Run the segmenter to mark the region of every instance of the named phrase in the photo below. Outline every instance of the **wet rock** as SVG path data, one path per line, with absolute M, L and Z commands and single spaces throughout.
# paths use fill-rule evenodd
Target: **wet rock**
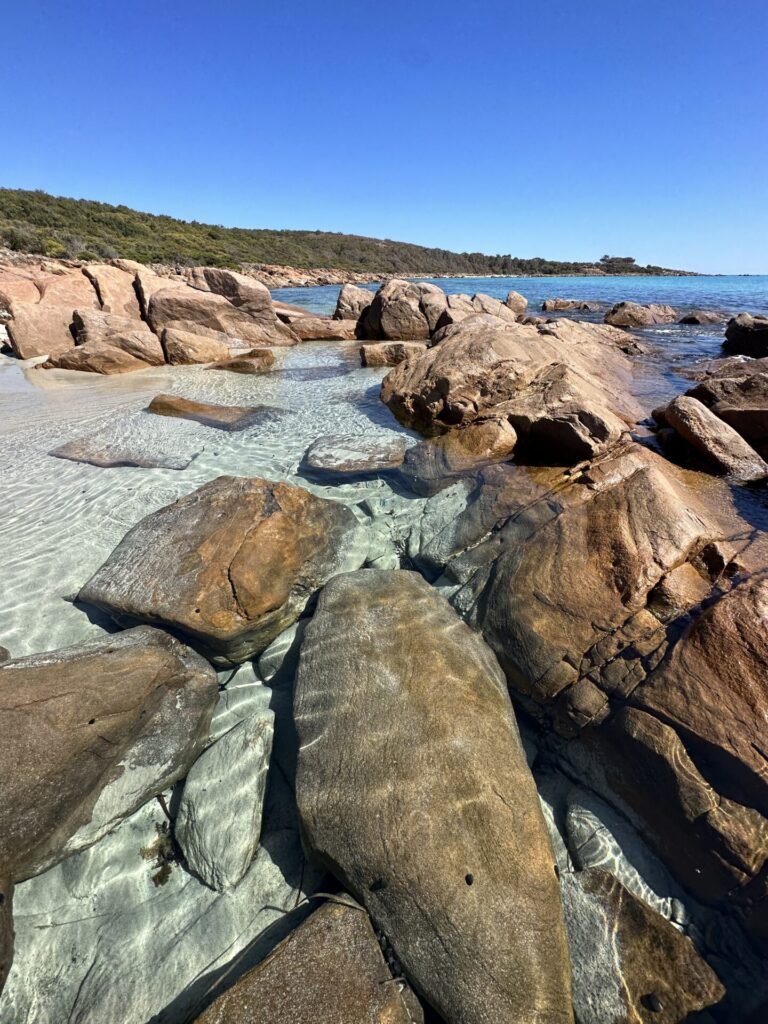
M 345 283 L 340 290 L 335 311 L 333 317 L 338 320 L 352 320 L 359 321 L 365 317 L 375 294 L 368 289 Z
M 217 337 L 208 336 L 179 330 L 166 328 L 162 334 L 162 345 L 168 363 L 174 365 L 188 365 L 200 363 L 213 363 L 228 359 L 231 351 L 225 341 Z
M 12 912 L 12 903 L 13 887 L 9 880 L 0 877 L 0 996 L 2 993 L 6 978 L 10 970 L 13 957 L 14 931 Z
M 566 311 L 589 312 L 595 312 L 600 310 L 600 303 L 569 299 L 556 298 L 544 300 L 540 309 L 545 312 L 561 312 Z
M 226 431 L 238 431 L 260 424 L 268 423 L 280 418 L 283 414 L 282 410 L 266 406 L 243 407 L 218 405 L 198 402 L 175 395 L 160 394 L 154 397 L 148 407 L 148 412 L 159 415 L 190 419 L 207 426 Z
M 709 325 L 722 323 L 726 319 L 723 314 L 712 310 L 705 310 L 695 309 L 683 315 L 678 322 L 684 325 Z
M 306 476 L 321 478 L 336 477 L 355 477 L 373 475 L 395 469 L 402 464 L 406 445 L 406 437 L 396 436 L 384 441 L 378 438 L 367 438 L 362 435 L 329 435 L 318 439 L 311 444 L 305 453 L 298 471 Z
M 716 470 L 743 481 L 758 481 L 768 477 L 768 466 L 755 450 L 735 430 L 694 397 L 678 396 L 665 408 L 664 417 L 666 424 L 670 426 Z
M 304 911 L 295 909 L 320 881 L 317 872 L 304 861 L 294 823 L 278 815 L 280 804 L 290 806 L 290 795 L 284 787 L 267 811 L 262 842 L 248 871 L 238 886 L 222 896 L 188 874 L 178 862 L 167 819 L 157 800 L 145 805 L 100 842 L 36 878 L 17 886 L 14 894 L 16 933 L 15 961 L 0 1003 L 0 1019 L 6 1024 L 82 1024 L 86 1021 L 143 1024 L 151 1020 L 188 1020 L 198 1012 L 203 995 L 230 969 L 233 959 L 245 959 L 246 966 L 258 961 L 301 919 Z
M 268 372 L 273 366 L 276 358 L 270 349 L 256 348 L 237 356 L 214 364 L 209 368 L 244 374 L 258 374 Z
M 302 341 L 317 340 L 354 340 L 357 336 L 357 320 L 347 319 L 346 320 L 317 316 L 303 316 L 295 320 L 291 325 L 291 329 Z
M 245 344 L 279 345 L 283 346 L 297 343 L 298 338 L 287 325 L 281 323 L 272 312 L 272 320 L 265 320 L 251 315 L 248 305 L 236 306 L 222 295 L 212 292 L 200 291 L 193 288 L 176 286 L 158 290 L 150 297 L 148 309 L 149 322 L 156 333 L 161 334 L 164 327 L 194 333 L 220 332 Z
M 733 356 L 717 359 L 700 361 L 681 371 L 681 376 L 700 381 L 722 378 L 738 378 L 750 376 L 757 373 L 768 373 L 768 356 L 757 360 L 746 356 Z
M 74 337 L 71 331 L 73 308 L 66 306 L 60 306 L 47 304 L 14 302 L 12 306 L 13 318 L 6 323 L 10 345 L 15 355 L 20 359 L 27 359 L 45 355 L 52 356 L 74 347 Z
M 474 422 L 422 442 L 406 450 L 400 475 L 409 487 L 418 494 L 431 496 L 453 483 L 458 478 L 466 476 L 485 466 L 510 459 L 517 443 L 517 435 L 513 427 L 505 419 L 487 419 Z
M 573 969 L 574 1008 L 579 1024 L 603 1024 L 607 1021 L 658 1021 L 664 1024 L 682 1024 L 693 1013 L 719 1002 L 725 991 L 717 976 L 697 952 L 692 942 L 625 888 L 605 870 L 591 869 L 562 875 L 563 907 L 568 928 Z
M 599 729 L 586 733 L 586 739 L 603 766 L 609 784 L 641 825 L 646 839 L 677 877 L 698 898 L 710 903 L 726 899 L 757 876 L 768 858 L 768 821 L 758 811 L 719 794 L 699 771 L 674 728 L 653 715 L 632 707 L 625 707 Z
M 375 293 L 370 307 L 360 324 L 361 337 L 380 340 L 426 340 L 436 328 L 439 319 L 446 306 L 445 293 L 437 286 L 396 279 L 390 279 Z
M 141 316 L 140 308 L 134 284 L 134 273 L 109 264 L 91 264 L 83 267 L 83 272 L 95 289 L 103 311 L 139 320 Z
M 515 291 L 510 291 L 505 300 L 505 305 L 509 308 L 519 317 L 524 316 L 528 308 L 528 300 Z
M 144 626 L 95 642 L 7 662 L 0 667 L 0 712 L 4 741 L 0 755 L 3 786 L 0 795 L 0 862 L 15 881 L 29 878 L 79 849 L 91 845 L 144 802 L 186 774 L 205 742 L 218 688 L 215 674 L 201 657 L 160 630 Z
M 678 316 L 678 311 L 669 305 L 657 304 L 642 305 L 632 302 L 620 302 L 612 307 L 605 315 L 604 320 L 606 324 L 624 328 L 637 328 L 675 322 Z
M 417 574 L 366 570 L 332 580 L 321 593 L 315 615 L 305 634 L 296 684 L 294 711 L 300 741 L 296 797 L 309 850 L 347 884 L 388 938 L 408 977 L 449 1024 L 473 1024 L 493 1020 L 571 1022 L 569 966 L 553 858 L 536 791 L 525 759 L 503 676 L 489 649 L 452 611 L 445 600 Z M 498 928 L 502 920 L 515 920 L 515 928 Z
M 84 463 L 103 468 L 127 467 L 150 468 L 159 468 L 175 470 L 183 470 L 190 464 L 194 456 L 156 455 L 142 452 L 139 446 L 131 446 L 129 442 L 122 442 L 111 437 L 104 437 L 98 433 L 69 442 L 50 451 L 51 456 L 71 461 Z
M 495 407 L 518 398 L 523 405 L 521 424 L 530 418 L 530 412 L 545 407 L 545 417 L 563 421 L 563 435 L 589 437 L 592 422 L 599 422 L 596 434 L 615 433 L 620 423 L 640 415 L 639 409 L 628 393 L 632 366 L 619 349 L 617 333 L 613 328 L 564 320 L 534 328 L 515 323 L 502 324 L 494 317 L 482 315 L 467 319 L 436 334 L 434 347 L 394 368 L 383 380 L 381 397 L 402 423 L 427 434 L 474 420 L 485 413 L 497 415 Z M 542 402 L 540 395 L 553 388 L 552 402 Z M 565 374 L 567 378 L 559 386 L 554 378 Z M 540 373 L 544 383 L 534 383 Z
M 273 735 L 274 713 L 267 711 L 248 718 L 238 724 L 204 752 L 192 766 L 185 782 L 174 830 L 174 834 L 190 870 L 210 887 L 221 892 L 236 886 L 244 876 L 255 855 L 260 839 L 262 814 Z
M 361 362 L 363 366 L 371 367 L 392 366 L 396 365 L 413 355 L 425 352 L 427 348 L 426 342 L 384 342 L 380 343 L 367 343 L 360 346 Z
M 265 649 L 280 632 L 297 619 L 312 594 L 336 573 L 361 565 L 366 554 L 355 515 L 343 505 L 314 496 L 302 488 L 264 480 L 222 476 L 137 523 L 79 594 L 79 600 L 103 608 L 118 621 L 135 620 L 162 623 L 191 637 L 220 659 L 240 662 Z
M 394 980 L 388 968 L 367 915 L 362 909 L 330 901 L 317 910 L 264 961 L 241 978 L 198 1018 L 196 1024 L 273 1024 L 413 1024 L 423 1019 L 414 996 L 407 991 L 407 983 Z
M 723 343 L 723 351 L 730 354 L 739 354 L 757 358 L 768 357 L 768 316 L 752 316 L 747 313 L 742 313 L 728 321 L 725 333 L 725 339 Z
M 759 366 L 743 368 L 731 376 L 718 372 L 687 392 L 690 397 L 703 403 L 721 420 L 728 424 L 764 457 L 768 457 L 768 366 L 765 370 Z M 763 360 L 754 360 L 759 365 Z

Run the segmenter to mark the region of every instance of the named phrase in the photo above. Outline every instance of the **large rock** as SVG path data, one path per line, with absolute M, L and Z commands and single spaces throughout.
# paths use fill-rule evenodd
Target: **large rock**
M 253 426 L 267 424 L 280 418 L 283 414 L 282 410 L 266 406 L 243 407 L 201 403 L 177 395 L 161 394 L 153 398 L 147 409 L 151 414 L 189 419 L 210 427 L 230 432 L 242 430 Z
M 6 873 L 18 881 L 36 874 L 75 851 L 93 843 L 144 802 L 184 776 L 204 745 L 218 691 L 216 674 L 200 656 L 158 629 L 143 626 L 93 643 L 11 661 L 0 666 L 0 720 L 4 739 L 0 753 L 0 772 L 4 781 L 0 794 L 0 860 Z
M 363 338 L 378 340 L 426 340 L 436 328 L 441 315 L 447 306 L 444 292 L 436 286 L 397 279 L 390 279 L 376 292 L 370 307 L 360 324 Z
M 277 317 L 269 290 L 264 284 L 252 277 L 226 269 L 210 267 L 199 267 L 189 270 L 189 280 L 193 287 L 225 297 L 232 305 L 246 315 L 262 329 L 263 336 L 260 340 L 263 344 L 290 345 L 296 343 L 296 336 L 290 327 L 280 321 Z
M 566 1023 L 572 1021 L 568 958 L 554 862 L 535 787 L 524 756 L 503 675 L 489 649 L 452 611 L 443 598 L 417 574 L 368 570 L 334 579 L 321 593 L 316 612 L 303 641 L 293 709 L 300 741 L 296 798 L 308 848 L 344 881 L 388 938 L 407 975 L 448 1024 L 484 1024 L 491 1021 Z
M 41 296 L 40 301 L 41 305 L 60 306 L 67 306 L 71 311 L 77 308 L 86 309 L 101 309 L 99 298 L 93 284 L 81 269 L 51 265 L 48 272 L 41 282 Z
M 357 321 L 350 319 L 341 319 L 318 316 L 303 316 L 298 318 L 291 323 L 291 329 L 302 341 L 319 340 L 354 340 L 357 336 Z
M 359 908 L 339 902 L 329 902 L 316 911 L 260 964 L 242 977 L 196 1020 L 196 1024 L 358 1024 L 418 1024 L 423 1019 L 414 996 L 403 982 L 396 982 L 390 973 L 367 915 Z
M 594 312 L 600 309 L 600 303 L 569 299 L 556 298 L 544 300 L 540 309 L 545 312 L 562 312 L 566 311 L 587 312 Z
M 154 331 L 159 334 L 165 327 L 195 333 L 220 332 L 245 344 L 290 345 L 297 343 L 298 338 L 287 325 L 280 323 L 272 310 L 271 320 L 258 313 L 252 314 L 253 307 L 247 303 L 237 307 L 227 298 L 217 293 L 198 290 L 194 288 L 174 286 L 158 290 L 150 298 L 148 308 L 148 319 Z
M 22 360 L 47 355 L 52 356 L 73 348 L 75 343 L 71 328 L 73 317 L 73 307 L 69 306 L 34 303 L 14 302 L 12 308 L 13 318 L 6 324 L 11 347 L 15 355 Z
M 633 302 L 625 301 L 615 305 L 605 314 L 604 323 L 623 328 L 636 328 L 674 322 L 678 315 L 677 311 L 671 306 L 660 304 L 641 305 Z
M 362 564 L 366 551 L 358 548 L 357 518 L 345 506 L 316 497 L 302 488 L 264 480 L 222 476 L 137 523 L 81 591 L 78 599 L 105 609 L 118 621 L 137 620 L 160 623 L 186 634 L 219 657 L 238 663 L 265 649 L 279 633 L 298 618 L 313 592 L 339 571 Z
M 262 815 L 273 736 L 274 713 L 268 711 L 244 719 L 204 752 L 192 767 L 186 779 L 173 832 L 191 871 L 214 890 L 224 891 L 237 885 L 245 875 L 255 855 L 260 840 Z
M 92 264 L 84 267 L 84 273 L 94 286 L 103 311 L 127 317 L 136 320 L 141 318 L 140 306 L 134 284 L 134 274 L 109 264 Z
M 214 364 L 209 368 L 244 374 L 259 374 L 268 372 L 275 365 L 275 356 L 269 348 L 257 348 L 246 351 L 242 354 Z
M 345 283 L 340 290 L 335 311 L 333 317 L 338 320 L 353 320 L 358 321 L 365 316 L 373 300 L 374 293 L 368 289 Z
M 145 451 L 140 443 L 132 443 L 130 439 L 117 438 L 114 431 L 103 431 L 68 442 L 50 451 L 49 455 L 66 460 L 83 463 L 103 468 L 125 467 L 148 468 L 161 468 L 175 470 L 183 470 L 189 465 L 194 456 L 177 454 L 167 455 Z
M 742 313 L 729 321 L 726 328 L 722 350 L 730 354 L 740 354 L 757 358 L 768 357 L 768 317 L 759 315 L 753 316 L 747 313 Z
M 230 355 L 230 348 L 222 338 L 203 335 L 174 329 L 166 328 L 162 335 L 162 346 L 168 363 L 174 365 L 188 365 L 200 363 L 212 363 L 228 359 Z
M 381 342 L 377 343 L 365 343 L 359 347 L 362 366 L 372 367 L 394 366 L 402 362 L 411 355 L 420 354 L 426 351 L 428 345 L 424 342 Z
M 42 367 L 79 370 L 107 374 L 129 372 L 163 364 L 165 360 L 162 346 L 159 340 L 144 323 L 124 316 L 89 310 L 75 310 L 73 314 L 73 329 L 76 335 L 77 347 L 54 355 Z
M 694 309 L 680 317 L 679 323 L 685 325 L 709 325 L 722 323 L 725 318 L 723 314 L 713 310 L 708 310 Z
M 155 358 L 150 362 L 134 354 L 129 348 L 143 347 L 146 335 L 155 338 L 150 332 L 137 332 L 137 338 L 127 338 L 127 346 L 95 343 L 81 346 L 61 353 L 42 364 L 41 369 L 66 369 L 110 375 L 139 371 L 157 365 Z
M 664 409 L 664 419 L 681 437 L 718 471 L 730 475 L 738 480 L 755 481 L 768 477 L 768 465 L 737 431 L 694 397 L 678 396 Z
M 768 457 L 768 365 L 762 367 L 763 360 L 755 360 L 757 366 L 724 367 L 713 375 L 690 390 L 687 394 L 707 406 L 721 420 L 728 424 L 764 457 Z
M 507 295 L 505 301 L 505 305 L 509 308 L 519 317 L 525 316 L 528 306 L 528 300 L 524 297 L 515 291 L 510 291 Z
M 37 267 L 11 266 L 0 266 L 0 311 L 4 313 L 10 313 L 14 303 L 37 304 L 40 300 L 42 289 L 40 282 L 41 272 Z
M 697 952 L 691 940 L 625 888 L 605 870 L 593 869 L 562 875 L 563 904 L 572 954 L 574 1007 L 579 1024 L 605 1024 L 609 1022 L 658 1022 L 662 1024 L 683 1024 L 694 1013 L 719 1002 L 725 991 L 717 976 Z
M 553 459 L 570 457 L 572 448 L 582 448 L 580 439 L 594 437 L 588 448 L 611 443 L 626 423 L 641 414 L 629 393 L 631 365 L 619 348 L 618 331 L 602 326 L 564 320 L 538 327 L 500 323 L 494 316 L 477 315 L 438 333 L 434 347 L 394 368 L 382 382 L 382 398 L 402 423 L 429 434 L 473 420 L 486 413 L 495 415 L 495 407 L 510 401 L 510 413 L 517 403 L 522 428 L 530 433 L 537 415 L 557 422 L 546 427 L 553 444 L 549 454 Z M 558 439 L 564 437 L 568 451 L 557 452 Z

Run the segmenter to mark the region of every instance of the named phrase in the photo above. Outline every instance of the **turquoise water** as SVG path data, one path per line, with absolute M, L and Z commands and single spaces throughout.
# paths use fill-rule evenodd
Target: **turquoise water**
M 565 313 L 555 315 L 601 322 L 605 309 L 622 300 L 631 300 L 642 304 L 666 303 L 684 312 L 695 308 L 714 309 L 729 314 L 741 312 L 768 313 L 768 276 L 671 277 L 626 277 L 463 278 L 427 279 L 447 292 L 485 293 L 503 300 L 511 289 L 528 298 L 530 313 L 539 313 L 543 299 L 557 297 L 601 303 L 601 311 L 593 314 Z M 632 332 L 646 342 L 648 353 L 636 359 L 638 397 L 644 399 L 649 409 L 688 389 L 692 382 L 681 373 L 696 360 L 720 357 L 724 331 L 723 324 L 699 326 L 666 324 Z M 275 297 L 319 313 L 331 313 L 335 307 L 339 285 L 310 288 L 279 289 L 273 293 Z M 376 283 L 364 286 L 375 292 Z

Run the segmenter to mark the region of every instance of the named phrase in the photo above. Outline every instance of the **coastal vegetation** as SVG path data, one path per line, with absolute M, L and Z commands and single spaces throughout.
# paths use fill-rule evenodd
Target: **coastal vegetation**
M 144 263 L 215 266 L 233 268 L 257 264 L 274 264 L 299 268 L 332 268 L 376 276 L 476 276 L 649 275 L 677 275 L 686 273 L 653 265 L 639 266 L 634 258 L 605 255 L 595 262 L 575 262 L 478 253 L 459 253 L 402 242 L 334 232 L 232 228 L 140 212 L 125 206 L 54 196 L 39 190 L 0 189 L 0 244 L 12 250 L 60 258 L 91 259 L 128 258 Z

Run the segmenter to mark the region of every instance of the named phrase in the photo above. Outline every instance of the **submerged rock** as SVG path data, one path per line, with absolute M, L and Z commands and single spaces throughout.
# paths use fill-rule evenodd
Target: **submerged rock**
M 321 478 L 342 477 L 356 477 L 376 474 L 395 469 L 402 464 L 406 445 L 406 437 L 396 436 L 384 441 L 379 438 L 367 438 L 363 435 L 329 435 L 316 439 L 306 451 L 298 471 L 305 476 Z
M 259 845 L 263 805 L 272 743 L 274 715 L 268 712 L 247 718 L 234 727 L 204 752 L 193 765 L 185 782 L 174 830 L 174 834 L 191 871 L 209 886 L 220 892 L 237 885 L 246 873 Z
M 675 322 L 679 314 L 672 306 L 661 304 L 642 305 L 626 300 L 615 305 L 605 314 L 604 323 L 623 328 L 637 328 Z
M 283 414 L 282 410 L 266 406 L 245 407 L 229 406 L 202 403 L 175 395 L 161 394 L 152 399 L 147 411 L 157 415 L 177 417 L 193 420 L 207 426 L 226 431 L 239 431 L 255 425 L 267 423 L 280 418 Z
M 423 1019 L 417 1001 L 404 982 L 392 978 L 367 915 L 362 908 L 343 904 L 343 894 L 337 902 L 329 902 L 316 911 L 289 936 L 260 964 L 242 977 L 226 991 L 196 1020 L 196 1024 L 287 1024 L 419 1024 Z
M 768 465 L 752 447 L 727 423 L 694 397 L 678 396 L 664 410 L 664 421 L 675 430 L 679 436 L 693 448 L 718 471 L 744 481 L 759 481 L 768 477 Z
M 506 1020 L 555 1023 L 572 1021 L 568 957 L 553 857 L 534 784 L 526 762 L 502 673 L 489 649 L 452 611 L 444 599 L 416 573 L 365 570 L 332 580 L 321 593 L 316 613 L 305 634 L 296 684 L 294 710 L 299 739 L 297 797 L 304 836 L 313 855 L 333 870 L 362 902 L 390 942 L 408 977 L 449 1024 L 474 1024 Z
M 0 862 L 14 881 L 31 877 L 75 851 L 91 845 L 144 802 L 186 774 L 205 742 L 218 690 L 215 673 L 199 655 L 161 631 L 145 626 L 91 643 L 11 661 L 0 666 L 0 717 L 4 739 L 0 755 Z
M 732 354 L 740 354 L 757 358 L 768 357 L 768 316 L 752 316 L 747 313 L 742 313 L 728 321 L 725 333 L 725 339 L 723 343 L 723 351 Z
M 284 629 L 298 618 L 312 594 L 336 573 L 362 565 L 366 552 L 356 517 L 346 506 L 317 497 L 300 487 L 258 479 L 222 476 L 137 523 L 80 592 L 79 600 L 102 608 L 119 621 L 145 621 L 160 623 L 188 635 L 218 657 L 238 663 L 262 651 Z
M 269 348 L 257 348 L 249 350 L 238 356 L 213 364 L 210 368 L 244 374 L 261 374 L 269 371 L 275 363 L 275 356 Z
M 517 433 L 507 420 L 501 418 L 478 420 L 434 438 L 427 439 L 408 449 L 405 453 L 400 475 L 411 489 L 424 496 L 431 496 L 453 483 L 457 479 L 471 474 L 485 466 L 510 459 L 517 442 Z
M 138 446 L 131 446 L 129 442 L 116 440 L 113 433 L 104 439 L 100 434 L 96 434 L 74 440 L 49 451 L 51 456 L 71 461 L 84 463 L 103 468 L 130 467 L 182 470 L 188 467 L 194 456 L 156 455 L 143 452 Z
M 604 1024 L 608 1022 L 657 1021 L 661 1024 L 682 1024 L 689 1019 L 689 1015 L 719 1002 L 725 991 L 717 976 L 697 952 L 692 942 L 625 888 L 607 872 L 599 869 L 590 869 L 574 873 L 564 873 L 561 880 L 565 918 L 568 928 L 573 969 L 574 1008 L 579 1024 Z

